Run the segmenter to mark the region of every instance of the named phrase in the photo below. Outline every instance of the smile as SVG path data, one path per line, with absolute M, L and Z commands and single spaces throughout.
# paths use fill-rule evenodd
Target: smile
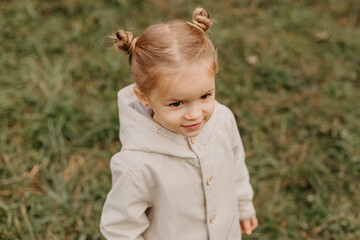
M 183 125 L 183 127 L 189 130 L 195 130 L 199 128 L 201 124 L 202 121 L 199 121 L 201 122 L 191 125 Z

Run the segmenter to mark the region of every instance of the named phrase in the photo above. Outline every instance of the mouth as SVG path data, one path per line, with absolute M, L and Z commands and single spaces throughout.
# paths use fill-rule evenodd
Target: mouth
M 202 122 L 202 121 L 199 122 L 195 124 L 189 125 L 185 125 L 181 126 L 189 130 L 193 130 L 191 131 L 198 129 L 200 126 Z

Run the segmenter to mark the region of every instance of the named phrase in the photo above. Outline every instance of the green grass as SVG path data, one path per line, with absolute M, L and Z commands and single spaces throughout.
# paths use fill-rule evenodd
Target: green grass
M 217 96 L 219 101 L 228 105 L 236 115 L 247 154 L 247 162 L 255 192 L 255 202 L 260 225 L 253 235 L 243 239 L 360 239 L 360 183 L 360 6 L 356 0 L 292 1 L 288 0 L 208 1 L 166 1 L 162 0 L 142 1 L 87 1 L 83 0 L 65 1 L 6 0 L 0 2 L 0 174 L 0 239 L 102 239 L 98 226 L 103 203 L 111 186 L 109 158 L 120 149 L 116 100 L 116 92 L 130 82 L 127 57 L 114 51 L 106 37 L 121 27 L 140 34 L 148 25 L 177 18 L 189 20 L 193 9 L 199 5 L 208 9 L 217 22 L 211 30 L 210 36 L 219 49 L 220 71 L 217 77 Z

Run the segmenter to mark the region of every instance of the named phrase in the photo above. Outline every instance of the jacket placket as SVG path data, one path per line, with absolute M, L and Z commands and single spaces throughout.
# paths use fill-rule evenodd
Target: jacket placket
M 214 189 L 212 185 L 215 178 L 215 174 L 212 161 L 209 161 L 208 159 L 206 146 L 202 146 L 196 142 L 196 138 L 189 138 L 188 142 L 191 149 L 197 157 L 198 162 L 200 169 L 202 181 L 202 186 L 205 202 L 206 224 L 208 231 L 209 240 L 217 240 L 216 234 L 217 230 L 217 216 L 218 212 L 217 205 L 214 200 L 216 199 L 216 194 Z

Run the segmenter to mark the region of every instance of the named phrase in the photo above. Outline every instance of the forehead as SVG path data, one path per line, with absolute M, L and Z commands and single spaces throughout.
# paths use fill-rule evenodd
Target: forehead
M 207 64 L 198 64 L 185 67 L 180 72 L 171 74 L 167 74 L 162 77 L 157 88 L 157 93 L 158 97 L 168 99 L 184 99 L 197 98 L 205 93 L 210 90 L 215 88 L 215 78 L 214 74 L 211 70 Z

